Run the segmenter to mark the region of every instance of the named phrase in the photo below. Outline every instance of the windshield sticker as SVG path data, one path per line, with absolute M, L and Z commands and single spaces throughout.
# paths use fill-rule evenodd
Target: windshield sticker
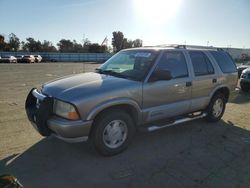
M 151 53 L 145 52 L 139 52 L 137 53 L 133 56 L 138 57 L 143 57 L 147 58 L 151 56 Z

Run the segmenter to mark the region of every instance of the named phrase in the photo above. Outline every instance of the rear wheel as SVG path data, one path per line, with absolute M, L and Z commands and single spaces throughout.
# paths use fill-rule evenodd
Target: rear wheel
M 132 119 L 126 112 L 120 111 L 108 111 L 100 116 L 95 122 L 94 124 L 94 128 L 92 132 L 91 137 L 92 142 L 99 153 L 100 153 L 107 156 L 114 155 L 119 153 L 126 149 L 132 138 L 135 132 L 135 130 L 134 123 Z
M 226 104 L 224 95 L 221 93 L 216 93 L 212 98 L 209 105 L 208 106 L 206 112 L 207 110 L 207 115 L 206 117 L 207 121 L 212 122 L 216 122 L 220 120 L 224 113 Z

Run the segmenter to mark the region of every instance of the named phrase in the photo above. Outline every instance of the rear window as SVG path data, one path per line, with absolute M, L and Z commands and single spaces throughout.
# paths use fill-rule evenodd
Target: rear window
M 202 52 L 198 51 L 190 51 L 189 53 L 191 58 L 194 71 L 196 77 L 197 76 L 201 76 L 205 75 L 214 74 L 214 69 L 210 61 L 206 55 Z
M 220 68 L 223 73 L 226 73 L 237 72 L 237 69 L 235 64 L 229 55 L 225 52 L 211 51 L 213 52 L 210 52 L 215 59 Z

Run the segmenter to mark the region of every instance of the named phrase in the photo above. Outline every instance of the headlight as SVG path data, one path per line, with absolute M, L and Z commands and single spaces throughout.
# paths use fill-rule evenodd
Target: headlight
M 241 78 L 246 78 L 247 74 L 246 76 L 246 73 L 242 73 L 241 76 Z
M 73 120 L 77 120 L 80 119 L 80 118 L 75 108 L 72 104 L 68 103 L 58 100 L 55 99 L 54 102 L 53 112 L 57 115 L 63 117 L 67 119 Z

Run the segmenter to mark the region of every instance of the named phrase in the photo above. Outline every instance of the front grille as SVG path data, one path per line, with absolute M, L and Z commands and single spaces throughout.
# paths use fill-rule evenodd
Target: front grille
M 32 89 L 29 94 L 26 100 L 25 106 L 27 115 L 29 119 L 29 120 L 36 124 L 38 130 L 40 134 L 44 136 L 48 136 L 51 134 L 51 130 L 49 129 L 47 125 L 47 121 L 51 116 L 53 112 L 53 98 L 49 97 L 47 97 L 38 92 L 34 89 Z

